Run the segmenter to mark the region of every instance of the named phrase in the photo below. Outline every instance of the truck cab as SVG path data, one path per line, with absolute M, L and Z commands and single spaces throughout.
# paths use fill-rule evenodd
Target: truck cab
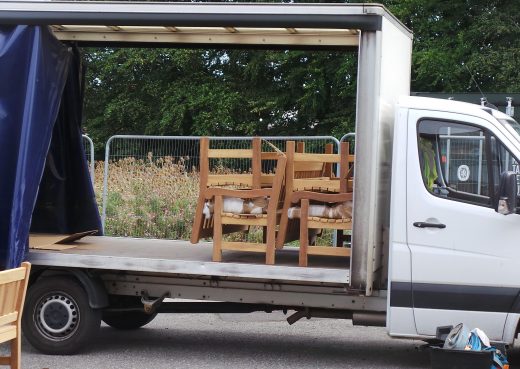
M 472 104 L 443 100 L 413 97 L 400 98 L 396 112 L 393 153 L 392 178 L 388 313 L 387 325 L 391 335 L 435 336 L 437 327 L 464 322 L 469 326 L 482 328 L 492 340 L 512 342 L 516 335 L 520 309 L 519 288 L 520 273 L 518 240 L 520 236 L 520 219 L 516 207 L 518 189 L 516 183 L 520 153 L 520 125 L 510 117 L 496 110 Z M 505 186 L 514 189 L 507 199 L 503 194 Z M 509 201 L 509 209 L 503 209 L 504 201 Z M 510 178 L 507 186 L 505 177 Z

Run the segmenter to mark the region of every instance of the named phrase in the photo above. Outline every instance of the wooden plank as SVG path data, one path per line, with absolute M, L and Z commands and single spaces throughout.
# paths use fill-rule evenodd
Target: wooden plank
M 16 310 L 17 296 L 18 291 L 20 287 L 20 281 L 12 282 L 5 285 L 6 288 L 3 297 L 5 299 L 2 304 L 2 309 L 1 307 L 0 315 L 11 313 Z
M 1 284 L 0 287 L 0 315 L 2 315 L 6 313 L 7 311 L 7 298 L 6 296 L 8 288 L 8 284 Z
M 208 156 L 209 144 L 209 137 L 201 137 L 199 143 L 200 147 L 199 151 L 200 161 L 200 195 L 206 189 L 209 172 L 209 160 Z M 203 214 L 201 213 L 196 216 Z
M 282 215 L 280 221 L 279 231 L 276 240 L 276 249 L 282 249 L 285 242 L 288 230 L 289 222 L 287 215 L 288 208 L 292 205 L 291 202 L 291 195 L 293 190 L 294 170 L 294 159 L 293 161 L 295 150 L 295 141 L 286 141 L 286 154 L 285 187 L 284 200 Z
M 305 190 L 310 191 L 314 190 L 315 191 L 323 191 L 338 192 L 340 188 L 340 181 L 336 179 L 320 179 L 309 178 L 305 179 L 293 179 L 293 191 L 301 191 Z
M 0 327 L 0 342 L 5 342 L 13 339 L 16 338 L 17 334 L 16 329 L 16 325 L 7 325 L 9 326 Z
M 291 200 L 294 204 L 305 198 L 307 199 L 321 202 L 336 203 L 348 201 L 353 201 L 353 193 L 323 193 L 311 191 L 295 191 L 292 196 Z
M 0 326 L 10 323 L 15 322 L 18 318 L 18 312 L 15 311 L 8 314 L 0 316 Z
M 236 213 L 224 212 L 223 211 L 222 216 L 227 218 L 242 219 L 251 219 L 266 218 L 269 216 L 265 213 L 259 214 L 248 214 Z
M 296 162 L 299 161 L 311 162 L 332 163 L 339 163 L 340 161 L 340 155 L 338 154 L 330 154 L 298 153 L 294 153 L 294 159 Z
M 190 241 L 192 244 L 196 244 L 200 239 L 204 237 L 203 234 L 205 231 L 209 231 L 209 228 L 211 228 L 211 234 L 212 232 L 212 225 L 211 223 L 212 219 L 206 219 L 203 213 L 203 210 L 205 201 L 203 193 L 199 193 L 199 197 L 197 203 L 195 214 Z
M 323 165 L 325 165 L 321 162 L 309 162 L 304 161 L 300 162 L 294 162 L 294 172 L 315 172 L 320 174 L 318 174 L 313 176 L 322 176 L 323 169 Z
M 214 211 L 213 246 L 212 260 L 216 262 L 220 262 L 222 258 L 222 224 L 221 213 L 223 206 L 223 200 L 222 196 L 216 196 L 215 199 Z
M 267 248 L 267 245 L 262 243 L 239 242 L 222 241 L 222 249 L 225 250 L 241 251 L 256 252 L 266 252 Z
M 10 365 L 11 361 L 11 358 L 9 357 L 0 357 L 0 365 Z
M 308 234 L 308 229 L 309 229 L 307 220 L 308 216 L 309 204 L 309 200 L 304 198 L 301 202 L 301 210 L 300 229 L 299 240 L 300 238 L 299 259 L 299 266 L 304 267 L 308 266 L 308 249 L 309 245 Z
M 262 226 L 266 226 L 267 224 L 267 218 L 237 218 L 230 216 L 222 215 L 222 223 L 224 224 L 235 225 L 245 225 Z
M 261 188 L 261 169 L 262 165 L 261 150 L 261 139 L 258 137 L 254 137 L 252 141 L 252 153 L 253 153 L 251 166 L 252 168 L 252 185 L 253 189 L 257 189 Z
M 352 222 L 340 223 L 333 222 L 329 223 L 324 223 L 319 221 L 309 220 L 308 221 L 308 227 L 314 229 L 332 229 L 351 230 L 352 228 Z
M 241 185 L 245 186 L 252 187 L 253 183 L 253 179 L 251 174 L 236 174 L 230 175 L 232 174 L 226 175 L 220 174 L 218 175 L 212 174 L 207 176 L 207 185 L 208 187 L 220 185 Z
M 266 252 L 266 264 L 271 265 L 275 263 L 276 230 L 276 224 L 278 223 L 280 212 L 280 200 L 283 189 L 283 182 L 285 175 L 285 170 L 287 163 L 287 156 L 280 156 L 277 161 L 276 174 L 272 188 L 272 193 L 267 211 L 268 216 L 267 223 L 267 228 L 266 241 L 268 246 Z
M 206 198 L 210 199 L 215 196 L 234 197 L 234 198 L 249 199 L 267 196 L 270 196 L 272 190 L 268 188 L 260 189 L 234 189 L 215 187 L 206 189 Z
M 209 149 L 208 152 L 208 157 L 211 158 L 253 158 L 253 151 L 248 149 Z
M 261 155 L 261 159 L 264 160 L 277 160 L 280 155 L 279 153 L 275 152 L 262 152 Z
M 272 187 L 273 182 L 275 178 L 275 174 L 262 174 L 261 177 L 261 182 L 262 186 Z
M 17 295 L 17 306 L 18 306 L 17 310 L 21 313 L 23 310 L 25 299 L 26 294 L 29 280 L 31 268 L 31 264 L 28 262 L 22 262 L 21 267 L 25 269 L 25 276 L 24 281 L 20 283 L 19 288 Z M 18 340 L 18 352 L 20 349 L 20 340 Z M 20 327 L 20 318 L 18 322 L 18 327 Z M 21 316 L 18 317 L 21 318 Z
M 324 176 L 331 177 L 333 176 L 332 167 L 333 167 L 333 163 L 326 163 L 324 166 Z M 333 154 L 334 150 L 334 145 L 331 143 L 329 143 L 325 145 L 325 154 Z
M 0 272 L 0 284 L 4 284 L 22 280 L 25 278 L 25 269 L 23 268 L 15 268 L 17 269 L 13 269 Z
M 339 247 L 317 246 L 308 246 L 307 251 L 307 255 L 311 255 L 337 256 L 348 257 L 351 255 L 351 248 Z
M 342 159 L 340 165 L 340 180 L 341 178 L 340 191 L 342 192 L 346 192 L 347 190 L 347 174 L 349 169 L 348 154 L 349 147 L 347 142 L 341 142 L 340 147 L 340 154 Z

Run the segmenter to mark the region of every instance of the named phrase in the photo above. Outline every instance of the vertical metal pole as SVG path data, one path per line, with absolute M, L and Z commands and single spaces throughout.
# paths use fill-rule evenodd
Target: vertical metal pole
M 95 172 L 94 153 L 94 145 L 92 140 L 89 136 L 85 135 L 82 135 L 83 139 L 87 140 L 89 144 L 90 158 L 90 162 L 89 164 L 90 168 L 90 172 L 92 184 L 94 187 L 95 183 Z
M 477 186 L 478 184 L 477 194 L 480 195 L 481 193 L 482 171 L 483 151 L 483 141 L 481 138 L 479 141 L 479 150 L 478 169 L 478 173 Z M 480 132 L 480 136 L 482 137 L 483 132 Z
M 448 137 L 447 142 L 446 163 L 445 164 L 446 178 L 445 178 L 448 185 L 450 182 L 450 172 L 449 174 L 450 166 L 450 159 L 451 143 L 451 139 L 450 140 Z M 451 135 L 451 127 L 448 127 L 447 137 Z
M 110 145 L 113 140 L 119 136 L 113 136 L 109 138 L 106 144 L 105 152 L 104 175 L 103 183 L 102 204 L 102 215 L 101 217 L 103 233 L 105 232 L 106 209 L 107 205 L 108 178 L 109 172 L 109 161 Z

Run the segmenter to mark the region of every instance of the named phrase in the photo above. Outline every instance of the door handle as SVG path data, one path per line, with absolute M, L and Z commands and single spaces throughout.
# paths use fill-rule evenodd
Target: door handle
M 416 227 L 421 228 L 437 228 L 442 229 L 446 228 L 446 226 L 445 224 L 437 223 L 419 222 L 415 222 L 412 224 Z

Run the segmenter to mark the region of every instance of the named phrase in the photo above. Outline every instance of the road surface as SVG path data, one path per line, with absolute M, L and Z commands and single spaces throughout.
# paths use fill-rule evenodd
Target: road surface
M 74 356 L 50 356 L 39 354 L 24 340 L 22 351 L 23 369 L 140 369 L 147 368 L 162 369 L 183 368 L 192 369 L 215 368 L 235 369 L 248 368 L 327 368 L 358 369 L 429 368 L 429 352 L 421 348 L 422 341 L 390 339 L 382 328 L 372 327 L 353 327 L 350 321 L 321 319 L 301 320 L 290 327 L 281 313 L 256 313 L 252 314 L 161 314 L 146 327 L 132 331 L 118 331 L 103 324 L 96 340 L 89 348 Z M 513 364 L 520 361 L 520 348 L 516 347 L 509 353 Z M 5 344 L 0 350 L 5 353 Z

